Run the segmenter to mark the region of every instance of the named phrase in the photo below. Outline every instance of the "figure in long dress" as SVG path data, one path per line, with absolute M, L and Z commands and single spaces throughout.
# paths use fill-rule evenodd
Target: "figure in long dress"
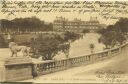
M 8 43 L 11 41 L 11 35 L 8 33 L 7 37 Z

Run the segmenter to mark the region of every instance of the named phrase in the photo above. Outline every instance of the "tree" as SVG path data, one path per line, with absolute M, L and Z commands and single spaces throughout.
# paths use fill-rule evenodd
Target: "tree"
M 99 40 L 99 42 L 101 42 L 106 45 L 106 48 L 114 47 L 117 43 L 122 44 L 124 44 L 122 43 L 126 40 L 126 36 L 125 35 L 128 31 L 128 27 L 127 29 L 128 25 L 128 19 L 126 18 L 121 18 L 121 19 L 114 24 L 115 25 L 110 25 L 106 27 L 108 28 L 104 29 L 103 29 L 98 32 L 99 34 L 100 32 L 101 36 Z
M 126 37 L 121 33 L 120 32 L 116 38 L 117 42 L 118 42 L 122 45 L 125 40 L 126 40 Z
M 120 30 L 123 34 L 128 32 L 128 18 L 121 18 L 120 20 L 115 23 L 115 25 L 116 29 Z
M 43 60 L 52 60 L 53 57 L 57 54 L 58 54 L 59 51 L 61 51 L 65 53 L 66 55 L 67 52 L 65 51 L 68 51 L 70 47 L 70 45 L 63 42 L 61 38 L 60 40 L 60 37 L 56 35 L 51 35 L 53 36 L 47 36 L 43 37 L 45 36 L 40 36 L 33 42 L 32 47 L 34 51 L 35 49 L 34 53 L 35 51 L 35 54 L 42 56 Z
M 66 56 L 67 59 L 69 57 L 70 41 L 72 41 L 72 42 L 80 38 L 80 35 L 72 32 L 66 32 L 63 34 L 45 34 L 47 35 L 42 34 L 44 35 L 40 34 L 36 39 L 32 39 L 31 44 L 32 49 L 35 56 L 40 57 L 38 56 L 42 56 L 43 60 L 52 60 L 54 56 L 57 56 L 55 55 L 59 53 L 57 52 L 63 52 Z
M 106 47 L 107 48 L 114 47 L 116 44 L 117 39 L 116 38 L 118 37 L 116 32 L 111 30 L 112 31 L 107 31 L 101 35 L 100 39 L 100 43 L 101 41 Z
M 3 36 L 4 35 L 0 35 L 0 48 L 4 48 L 9 46 L 8 45 Z
M 43 21 L 42 21 L 38 18 L 34 16 L 34 17 L 19 18 L 16 18 L 12 20 L 2 19 L 0 20 L 2 27 L 1 25 L 2 30 L 1 28 L 2 32 L 7 32 L 8 34 L 9 30 L 11 32 L 20 32 L 18 31 L 23 32 L 27 32 L 25 31 L 30 32 L 32 32 L 37 31 L 35 32 L 42 31 L 52 31 L 53 29 L 53 24 L 51 23 L 46 23 Z M 5 31 L 6 30 L 8 31 Z

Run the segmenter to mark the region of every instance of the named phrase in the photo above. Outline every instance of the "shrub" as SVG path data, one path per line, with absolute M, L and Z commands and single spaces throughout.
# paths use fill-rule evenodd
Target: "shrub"
M 3 36 L 4 35 L 0 35 L 0 48 L 4 48 L 8 47 L 8 45 Z

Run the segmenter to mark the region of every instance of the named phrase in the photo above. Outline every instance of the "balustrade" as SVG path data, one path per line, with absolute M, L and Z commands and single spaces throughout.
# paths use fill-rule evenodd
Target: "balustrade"
M 46 62 L 42 63 L 36 64 L 33 65 L 37 67 L 37 69 L 38 75 L 43 74 L 45 74 L 58 71 L 67 69 L 68 68 L 74 67 L 75 66 L 79 66 L 83 64 L 87 64 L 92 63 L 94 62 L 103 60 L 109 58 L 113 56 L 115 56 L 120 53 L 125 46 L 127 44 L 123 45 L 119 47 L 112 49 L 101 52 L 88 55 L 77 57 L 66 59 L 60 60 L 56 61 L 58 60 L 48 62 L 44 63 Z

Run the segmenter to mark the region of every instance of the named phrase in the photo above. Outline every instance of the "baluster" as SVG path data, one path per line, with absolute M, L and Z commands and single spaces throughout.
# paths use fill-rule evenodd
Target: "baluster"
M 76 63 L 76 58 L 74 58 L 74 66 Z
M 62 61 L 60 59 L 60 65 L 59 68 L 60 66 L 59 70 L 62 70 Z
M 66 58 L 65 63 L 65 67 L 68 68 L 68 60 Z
M 92 54 L 91 57 L 92 62 L 96 61 L 95 60 L 95 54 Z
M 84 56 L 82 60 L 84 64 L 86 61 L 85 62 L 86 57 Z
M 83 61 L 85 64 L 86 60 L 86 56 L 83 57 Z
M 49 66 L 47 62 L 46 64 L 46 68 L 47 74 L 49 71 Z
M 59 65 L 60 69 L 58 70 L 62 70 L 62 60 L 60 60 L 60 67 Z
M 45 67 L 44 68 L 46 73 L 47 69 L 47 63 L 45 63 Z
M 57 71 L 59 67 L 59 61 L 57 61 Z
M 64 60 L 62 60 L 62 71 L 64 68 Z
M 101 58 L 101 53 L 98 53 L 98 62 Z
M 67 68 L 67 60 L 65 60 L 65 68 Z
M 49 64 L 49 72 L 52 72 L 52 62 L 47 63 Z
M 42 74 L 43 74 L 45 70 L 44 68 L 44 64 L 43 63 L 41 64 Z
M 79 64 L 81 64 L 81 56 L 79 59 Z
M 44 72 L 46 72 L 46 63 L 44 63 Z
M 82 57 L 80 57 L 80 64 L 82 63 L 82 59 L 81 61 Z
M 43 73 L 43 64 L 41 62 L 40 67 L 40 71 L 42 75 Z
M 75 57 L 74 60 L 74 65 L 76 65 L 77 61 Z
M 98 57 L 98 54 L 95 54 L 95 56 L 94 60 L 97 61 Z
M 54 64 L 54 71 L 58 70 L 57 69 L 57 61 L 55 61 Z
M 50 71 L 50 65 L 51 64 L 47 63 L 47 68 L 48 74 Z
M 53 65 L 54 66 L 52 61 L 51 63 L 51 72 L 55 72 L 54 71 Z
M 108 51 L 108 56 L 111 57 L 111 50 Z
M 61 61 L 59 61 L 59 72 L 61 69 Z
M 74 65 L 75 59 L 73 58 L 72 57 L 71 64 L 73 67 Z
M 54 72 L 54 62 L 51 62 L 51 71 Z
M 76 59 L 76 64 L 75 65 L 79 64 L 78 63 L 78 58 L 74 58 Z
M 62 60 L 62 71 L 64 67 L 64 60 Z
M 102 59 L 100 60 L 104 60 L 105 54 L 105 52 L 101 53 L 102 55 Z
M 80 56 L 78 59 L 78 66 L 80 63 Z
M 89 62 L 91 59 L 90 54 L 88 57 Z
M 65 69 L 66 62 L 64 59 L 64 67 Z
M 101 59 L 99 60 L 103 60 L 104 58 L 104 52 L 99 54 L 101 54 Z
M 105 60 L 107 56 L 107 52 L 103 53 L 105 54 L 104 57 Z

